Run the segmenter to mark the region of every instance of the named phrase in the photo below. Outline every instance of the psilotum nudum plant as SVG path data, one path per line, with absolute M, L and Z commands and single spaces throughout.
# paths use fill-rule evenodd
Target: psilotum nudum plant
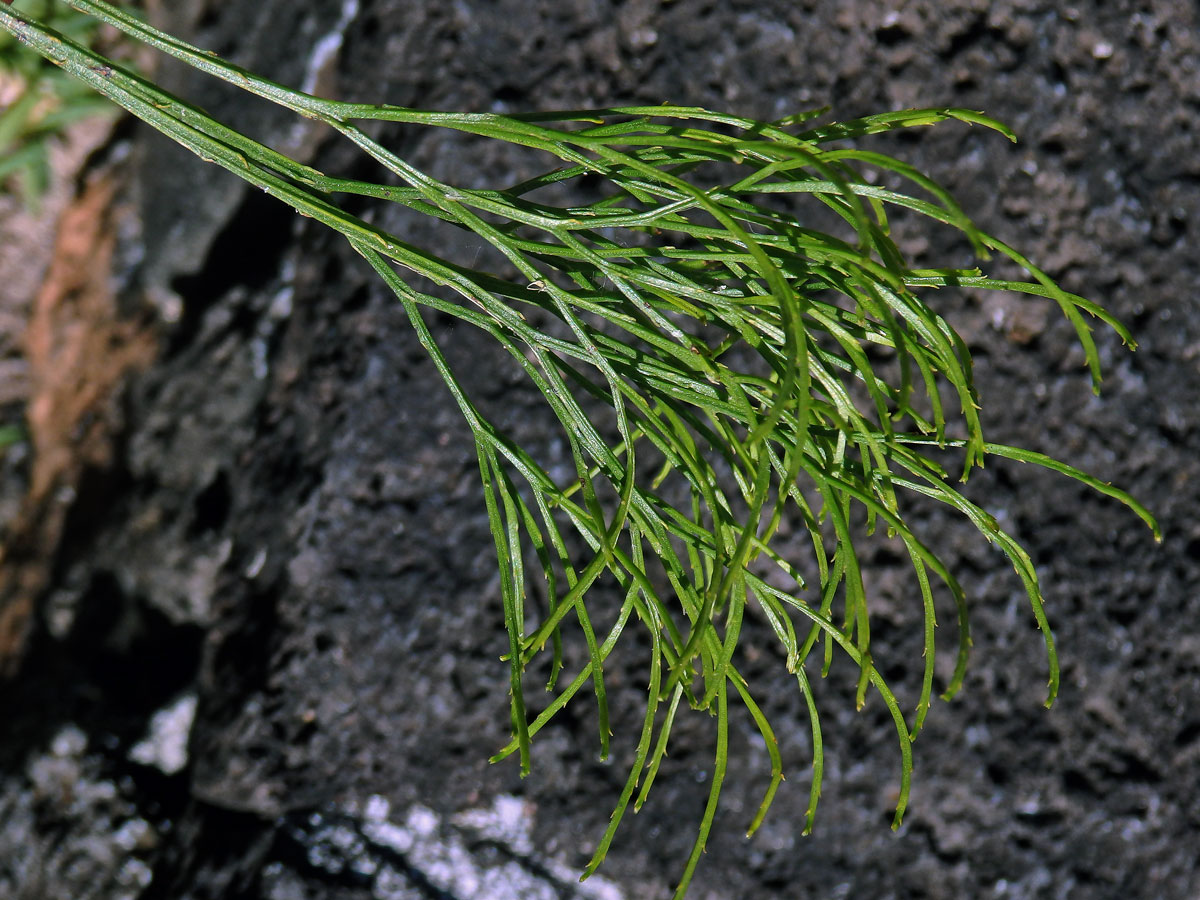
M 692 107 L 660 106 L 517 115 L 440 112 L 318 98 L 277 84 L 150 27 L 128 12 L 97 0 L 70 0 L 69 6 L 197 69 L 334 129 L 391 173 L 384 184 L 318 171 L 241 134 L 148 80 L 18 12 L 0 6 L 0 26 L 115 103 L 189 149 L 342 234 L 395 295 L 472 431 L 499 568 L 513 739 L 494 758 L 516 757 L 528 773 L 532 740 L 569 702 L 589 693 L 595 705 L 601 756 L 610 752 L 605 660 L 637 631 L 650 646 L 645 711 L 627 779 L 585 875 L 600 865 L 628 807 L 639 808 L 650 792 L 681 709 L 711 713 L 716 747 L 705 809 L 676 894 L 684 896 L 717 812 L 726 769 L 730 705 L 743 706 L 759 730 L 772 771 L 750 833 L 762 822 L 784 774 L 773 728 L 740 670 L 743 620 L 749 607 L 769 625 L 809 713 L 813 758 L 806 832 L 812 826 L 823 770 L 822 729 L 810 681 L 842 653 L 857 667 L 857 703 L 876 692 L 894 719 L 903 775 L 894 818 L 898 826 L 908 800 L 912 742 L 928 713 L 935 682 L 935 592 L 945 592 L 957 607 L 957 660 L 941 696 L 951 698 L 962 683 L 970 641 L 967 597 L 952 572 L 909 522 L 914 495 L 954 509 L 1012 560 L 1046 644 L 1050 704 L 1058 691 L 1059 666 L 1035 568 L 1020 544 L 954 482 L 991 456 L 1049 468 L 1124 503 L 1159 535 L 1153 517 L 1128 494 L 1045 454 L 985 440 L 968 346 L 937 310 L 936 296 L 948 287 L 1012 291 L 1056 305 L 1074 328 L 1097 389 L 1101 373 L 1091 325 L 1101 323 L 1133 347 L 1127 330 L 1099 305 L 1064 290 L 1015 248 L 976 227 L 945 189 L 910 164 L 868 148 L 870 135 L 953 120 L 1014 137 L 1001 123 L 966 109 L 907 110 L 823 125 L 824 110 L 767 122 Z M 484 331 L 507 351 L 557 420 L 572 465 L 567 479 L 485 415 L 464 389 L 426 321 L 435 312 Z M 924 622 L 920 696 L 907 715 L 872 657 L 871 614 L 855 541 L 879 528 L 908 559 Z M 445 129 L 524 147 L 545 161 L 543 173 L 516 184 L 467 189 L 433 178 L 367 134 L 377 121 Z M 345 211 L 338 200 L 351 194 L 401 204 L 477 236 L 501 254 L 504 271 L 484 271 L 453 262 Z M 944 225 L 967 238 L 980 262 L 1010 260 L 1025 278 L 996 278 L 978 267 L 913 268 L 890 235 L 889 216 Z M 534 715 L 525 706 L 527 667 L 549 653 L 549 701 Z M 783 523 L 807 536 L 812 559 L 790 558 L 780 550 Z M 601 619 L 589 603 L 602 580 L 623 599 Z M 563 651 L 568 636 L 587 648 L 574 670 Z M 529 601 L 534 578 L 544 580 L 548 603 Z M 587 177 L 577 206 L 561 200 Z

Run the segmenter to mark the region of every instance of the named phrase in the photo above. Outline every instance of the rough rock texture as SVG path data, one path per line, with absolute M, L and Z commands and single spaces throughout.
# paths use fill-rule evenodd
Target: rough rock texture
M 515 110 L 671 100 L 771 117 L 829 103 L 841 118 L 909 105 L 979 107 L 1013 126 L 1022 143 L 954 124 L 875 142 L 938 176 L 986 229 L 1029 251 L 1068 288 L 1103 302 L 1132 328 L 1142 347 L 1132 356 L 1101 331 L 1105 394 L 1093 398 L 1069 326 L 1034 302 L 1007 296 L 944 295 L 946 313 L 972 346 L 992 439 L 1046 450 L 1132 491 L 1159 516 L 1166 538 L 1158 547 L 1129 512 L 1063 479 L 995 462 L 968 487 L 1025 542 L 1043 577 L 1064 661 L 1063 693 L 1054 711 L 1043 710 L 1044 654 L 1015 575 L 964 521 L 929 512 L 919 524 L 972 594 L 976 651 L 961 699 L 935 708 L 917 745 L 913 805 L 899 834 L 887 830 L 900 770 L 881 703 L 853 713 L 853 671 L 838 666 L 822 686 L 828 764 L 815 834 L 801 838 L 809 749 L 803 705 L 772 649 L 746 665 L 774 719 L 790 776 L 756 839 L 741 837 L 768 771 L 749 722 L 736 722 L 725 807 L 690 895 L 696 898 L 831 897 L 1193 897 L 1200 893 L 1200 527 L 1193 518 L 1200 489 L 1200 322 L 1194 242 L 1200 219 L 1200 23 L 1189 3 L 918 2 L 913 4 L 608 0 L 187 4 L 160 11 L 167 26 L 276 79 L 341 95 L 432 108 Z M 106 500 L 69 513 L 20 673 L 0 691 L 0 895 L 21 898 L 445 898 L 670 896 L 703 805 L 712 742 L 706 716 L 687 716 L 646 809 L 627 821 L 599 877 L 579 886 L 574 877 L 605 825 L 634 739 L 645 677 L 634 654 L 613 662 L 616 763 L 600 765 L 586 702 L 537 737 L 532 778 L 485 760 L 507 737 L 503 632 L 493 554 L 468 432 L 393 300 L 340 239 L 140 131 L 131 168 L 142 206 L 142 255 L 127 257 L 126 290 L 162 318 L 159 361 L 125 386 L 111 464 L 88 475 Z M 431 318 L 474 398 L 533 441 L 552 442 L 547 414 L 485 338 Z M 881 549 L 872 568 L 877 654 L 907 697 L 919 679 L 919 603 L 899 561 Z M 350 148 L 184 73 L 166 70 L 172 86 L 238 125 L 341 173 L 362 165 Z M 468 186 L 509 183 L 536 162 L 518 152 L 400 130 L 388 139 L 419 167 Z M 963 249 L 928 231 L 900 236 L 918 260 L 966 263 Z M 380 212 L 416 244 L 447 237 L 405 214 Z M 186 765 L 171 755 L 191 727 Z

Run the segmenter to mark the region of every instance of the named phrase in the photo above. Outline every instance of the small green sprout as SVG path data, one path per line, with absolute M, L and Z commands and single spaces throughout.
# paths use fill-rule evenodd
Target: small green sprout
M 112 117 L 113 105 L 78 81 L 21 45 L 8 31 L 0 32 L 0 190 L 10 183 L 15 184 L 26 207 L 35 211 L 50 183 L 50 144 L 75 122 L 93 116 Z M 46 0 L 32 0 L 15 6 L 40 19 L 53 29 L 83 44 L 91 43 L 96 31 L 96 21 L 83 13 L 64 9 Z

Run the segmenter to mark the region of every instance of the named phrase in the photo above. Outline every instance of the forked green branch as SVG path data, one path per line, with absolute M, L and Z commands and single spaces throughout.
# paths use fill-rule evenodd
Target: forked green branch
M 902 760 L 897 826 L 907 805 L 913 741 L 930 707 L 934 680 L 935 575 L 958 606 L 958 655 L 944 698 L 961 686 L 970 641 L 965 595 L 951 571 L 908 525 L 902 499 L 916 493 L 958 510 L 1013 561 L 1044 637 L 1049 666 L 1049 705 L 1058 691 L 1058 662 L 1035 569 L 1018 542 L 951 484 L 940 460 L 948 449 L 962 451 L 963 477 L 990 454 L 1054 469 L 1126 504 L 1159 535 L 1153 517 L 1127 494 L 1043 454 L 985 441 L 967 345 L 925 298 L 937 288 L 1004 289 L 1054 301 L 1075 328 L 1097 388 L 1100 362 L 1087 319 L 1100 320 L 1132 347 L 1127 331 L 1102 308 L 1063 289 L 1016 250 L 976 227 L 942 187 L 904 162 L 858 147 L 857 139 L 885 131 L 952 120 L 1013 134 L 981 113 L 959 109 L 911 110 L 812 127 L 809 113 L 767 123 L 690 107 L 630 107 L 531 115 L 444 113 L 315 98 L 264 79 L 161 32 L 104 2 L 69 0 L 69 5 L 217 78 L 334 128 L 393 173 L 399 185 L 338 178 L 307 167 L 221 124 L 201 110 L 26 17 L 0 8 L 0 25 L 107 97 L 193 151 L 341 233 L 393 291 L 473 431 L 498 560 L 508 648 L 513 741 L 494 758 L 516 754 L 528 773 L 532 738 L 589 684 L 596 698 L 602 755 L 610 747 L 604 663 L 632 625 L 644 629 L 651 646 L 648 701 L 632 768 L 587 873 L 599 866 L 630 803 L 640 808 L 658 772 L 681 701 L 716 714 L 716 750 L 709 799 L 677 893 L 683 897 L 714 820 L 726 767 L 729 702 L 743 703 L 761 733 L 773 773 L 750 832 L 761 823 L 783 775 L 774 733 L 738 667 L 742 617 L 751 603 L 771 625 L 810 713 L 814 762 L 806 832 L 812 826 L 823 766 L 820 724 L 806 666 L 827 667 L 836 646 L 859 667 L 858 705 L 873 686 L 894 718 Z M 431 309 L 482 329 L 506 349 L 558 418 L 575 468 L 570 483 L 560 483 L 517 440 L 488 420 L 463 389 L 423 317 Z M 871 657 L 869 605 L 854 544 L 863 513 L 868 534 L 878 522 L 907 549 L 921 596 L 924 624 L 923 680 L 911 725 Z M 509 188 L 469 190 L 434 179 L 368 136 L 361 125 L 372 120 L 444 128 L 534 149 L 552 158 L 553 169 Z M 503 254 L 519 280 L 455 264 L 340 209 L 336 197 L 357 194 L 400 203 L 476 234 Z M 889 235 L 889 207 L 941 223 L 965 234 L 982 258 L 998 252 L 1030 272 L 1030 282 L 991 278 L 975 268 L 912 269 Z M 807 585 L 799 562 L 781 556 L 776 535 L 786 516 L 804 523 L 820 581 Z M 524 703 L 524 671 L 549 645 L 553 700 L 531 718 Z M 556 206 L 538 191 L 591 175 L 602 178 L 604 198 L 577 206 Z M 603 577 L 620 587 L 624 599 L 614 626 L 597 633 L 588 593 Z M 794 201 L 807 197 L 847 225 L 844 238 L 805 226 Z M 563 686 L 563 633 L 576 623 L 589 659 Z M 536 626 L 526 602 L 532 561 L 547 581 L 550 605 Z M 763 575 L 772 566 L 797 588 L 782 591 Z M 440 286 L 438 294 L 416 289 L 412 274 Z M 555 328 L 535 328 L 524 313 L 535 310 Z M 868 180 L 867 168 L 886 174 L 887 187 Z M 959 439 L 947 437 L 948 419 L 958 419 Z

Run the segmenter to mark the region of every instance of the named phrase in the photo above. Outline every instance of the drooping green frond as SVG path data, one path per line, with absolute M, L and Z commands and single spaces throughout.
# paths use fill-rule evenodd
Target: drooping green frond
M 945 590 L 958 607 L 958 659 L 945 697 L 961 685 L 970 641 L 965 594 L 952 573 L 905 519 L 905 496 L 923 495 L 958 511 L 1011 558 L 1046 642 L 1052 703 L 1058 683 L 1057 661 L 1035 569 L 1015 539 L 952 485 L 939 459 L 960 450 L 964 476 L 990 453 L 1055 469 L 1127 504 L 1154 529 L 1153 518 L 1128 495 L 1049 457 L 985 441 L 967 346 L 933 303 L 937 289 L 955 286 L 1019 291 L 1055 301 L 1078 332 L 1095 380 L 1100 363 L 1086 320 L 1098 318 L 1131 344 L 1128 333 L 1100 307 L 1062 290 L 1019 253 L 976 227 L 943 188 L 908 164 L 857 145 L 870 134 L 952 120 L 1012 134 L 979 112 L 956 109 L 910 110 L 814 127 L 808 114 L 769 123 L 684 106 L 632 107 L 516 116 L 433 112 L 315 98 L 276 84 L 157 31 L 107 3 L 72 0 L 69 5 L 201 70 L 333 128 L 386 168 L 399 186 L 339 178 L 303 165 L 224 126 L 197 108 L 25 17 L 0 9 L 0 25 L 115 102 L 185 146 L 341 233 L 396 295 L 475 436 L 485 501 L 498 555 L 514 738 L 495 758 L 516 754 L 525 773 L 537 733 L 582 691 L 590 690 L 597 705 L 602 756 L 609 750 L 605 662 L 630 629 L 641 629 L 649 640 L 649 699 L 631 770 L 587 873 L 599 866 L 630 803 L 641 806 L 658 770 L 682 701 L 716 715 L 716 749 L 709 797 L 678 894 L 683 895 L 716 815 L 725 767 L 730 703 L 742 703 L 760 732 L 771 761 L 771 782 L 749 830 L 759 827 L 784 773 L 774 733 L 740 669 L 741 625 L 748 606 L 756 607 L 780 643 L 810 715 L 814 755 L 810 830 L 823 768 L 821 728 L 808 674 L 841 651 L 858 667 L 857 703 L 878 692 L 894 720 L 903 759 L 897 826 L 907 804 L 912 742 L 930 705 L 934 681 L 934 590 Z M 465 392 L 423 316 L 430 310 L 483 330 L 506 350 L 557 418 L 574 467 L 565 483 L 488 417 Z M 902 542 L 911 560 L 924 623 L 924 676 L 911 725 L 871 658 L 871 600 L 864 586 L 854 539 L 879 524 Z M 374 120 L 448 129 L 531 148 L 547 157 L 547 172 L 507 188 L 467 189 L 436 180 L 369 136 L 362 126 Z M 339 208 L 344 193 L 398 202 L 473 233 L 495 248 L 519 276 L 515 280 L 451 263 Z M 1029 283 L 990 278 L 976 268 L 912 269 L 889 234 L 889 214 L 898 210 L 959 230 L 980 253 L 998 252 L 1031 272 Z M 550 648 L 550 704 L 531 718 L 524 700 L 524 670 Z M 811 542 L 817 581 L 805 584 L 805 565 L 780 553 L 779 531 L 785 520 L 804 524 Z M 598 630 L 588 593 L 602 578 L 620 587 L 623 605 L 607 632 Z M 547 199 L 587 176 L 600 176 L 601 199 L 562 207 Z M 577 672 L 563 672 L 563 634 L 578 627 L 588 658 Z M 525 600 L 530 579 L 544 576 L 552 597 L 540 622 Z M 765 573 L 774 567 L 796 591 L 780 590 Z M 816 209 L 822 227 L 807 226 L 804 210 Z M 867 179 L 866 169 L 886 174 L 887 187 Z M 420 291 L 413 274 L 439 287 Z

